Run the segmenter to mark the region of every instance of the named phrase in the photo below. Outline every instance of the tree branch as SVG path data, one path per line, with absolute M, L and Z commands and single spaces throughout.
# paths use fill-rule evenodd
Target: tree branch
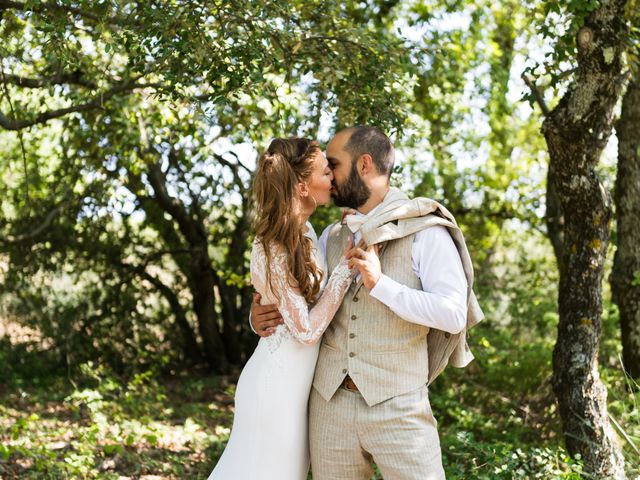
M 244 164 L 242 162 L 236 153 L 232 151 L 228 151 L 227 153 L 231 155 L 235 158 L 237 162 L 239 167 L 240 167 L 244 170 L 249 174 L 253 174 L 253 171 L 250 169 Z
M 52 2 L 45 2 L 38 4 L 34 4 L 28 5 L 25 3 L 9 0 L 0 0 L 0 11 L 9 9 L 27 12 L 35 12 L 40 13 L 50 11 L 60 13 L 66 13 L 78 16 L 86 20 L 89 20 L 95 23 L 105 23 L 113 25 L 119 25 L 126 22 L 126 18 L 120 17 L 105 17 L 74 7 L 59 4 Z
M 96 84 L 82 79 L 83 73 L 79 71 L 76 71 L 71 73 L 62 73 L 51 77 L 29 78 L 3 72 L 1 76 L 4 82 L 9 83 L 26 88 L 42 88 L 54 85 L 67 84 L 73 84 L 93 89 L 97 88 Z
M 171 215 L 178 224 L 182 232 L 189 244 L 194 245 L 206 238 L 206 234 L 203 229 L 201 224 L 194 221 L 184 204 L 178 199 L 172 197 L 169 193 L 166 187 L 166 179 L 159 165 L 151 161 L 148 164 L 148 179 L 154 191 L 154 197 L 157 202 L 164 211 Z
M 333 41 L 341 43 L 345 45 L 351 45 L 357 48 L 366 53 L 370 53 L 369 49 L 356 41 L 347 38 L 322 35 L 316 35 L 312 36 L 307 36 L 303 37 L 300 41 L 302 42 L 307 41 L 319 41 L 325 43 L 331 42 Z
M 15 236 L 11 235 L 4 237 L 5 238 L 0 237 L 0 244 L 7 245 L 23 244 L 33 240 L 49 227 L 54 220 L 62 210 L 62 206 L 58 205 L 50 211 L 39 225 L 30 232 L 20 235 Z
M 235 181 L 242 194 L 246 189 L 243 181 L 239 174 L 239 167 L 241 167 L 247 171 L 247 172 L 251 173 L 249 169 L 240 162 L 237 156 L 232 152 L 228 152 L 235 156 L 239 163 L 235 164 L 225 159 L 222 155 L 213 153 L 213 156 L 218 162 L 224 166 L 228 167 L 232 172 Z
M 546 103 L 542 94 L 539 89 L 536 85 L 534 81 L 527 75 L 523 73 L 522 78 L 525 83 L 531 90 L 533 94 L 536 101 L 540 107 L 544 116 L 549 116 L 550 111 Z
M 62 117 L 70 113 L 86 111 L 103 107 L 104 102 L 116 95 L 125 92 L 143 88 L 159 88 L 163 86 L 162 84 L 140 84 L 133 81 L 128 81 L 117 85 L 95 97 L 86 103 L 49 111 L 39 114 L 33 119 L 11 119 L 0 112 L 0 126 L 6 130 L 17 131 L 30 127 L 37 124 L 42 124 L 53 119 Z

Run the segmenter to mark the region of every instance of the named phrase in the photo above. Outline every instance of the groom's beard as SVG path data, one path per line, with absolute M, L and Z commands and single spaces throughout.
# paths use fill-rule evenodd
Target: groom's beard
M 371 195 L 371 191 L 362 180 L 358 174 L 356 162 L 353 162 L 350 174 L 346 181 L 340 186 L 334 183 L 335 191 L 332 195 L 335 205 L 341 207 L 346 207 L 356 209 L 361 206 L 364 205 Z

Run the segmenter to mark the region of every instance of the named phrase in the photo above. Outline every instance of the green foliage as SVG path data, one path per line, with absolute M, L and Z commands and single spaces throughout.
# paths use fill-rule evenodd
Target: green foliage
M 400 109 L 409 62 L 403 43 L 377 22 L 353 22 L 365 9 L 341 2 L 175 2 L 164 5 L 98 3 L 88 0 L 59 5 L 18 3 L 2 11 L 0 124 L 11 131 L 1 131 L 0 154 L 6 160 L 0 168 L 0 245 L 4 272 L 0 289 L 4 312 L 35 328 L 54 345 L 61 363 L 72 367 L 94 358 L 122 370 L 139 364 L 200 362 L 199 349 L 212 343 L 211 330 L 225 339 L 222 355 L 237 365 L 256 342 L 245 321 L 251 290 L 247 271 L 251 216 L 250 180 L 257 152 L 274 136 L 304 135 L 317 137 L 321 115 L 327 114 L 335 125 L 373 122 L 388 130 L 401 131 L 407 114 Z M 201 295 L 193 266 L 203 237 L 216 290 L 207 291 L 215 306 L 205 314 L 193 304 Z M 164 190 L 170 198 L 166 203 L 159 198 Z
M 23 365 L 14 364 L 17 344 L 1 342 L 0 359 L 16 367 L 0 396 L 0 473 L 3 477 L 40 478 L 45 475 L 87 478 L 115 478 L 119 476 L 152 475 L 185 478 L 205 478 L 221 454 L 232 427 L 233 380 L 187 371 L 167 373 L 141 369 L 123 378 L 104 363 L 86 363 L 71 375 L 72 385 L 65 371 L 46 370 L 48 362 L 37 363 L 43 354 L 37 341 L 19 350 Z M 481 298 L 487 319 L 470 332 L 471 347 L 477 359 L 464 370 L 448 369 L 430 388 L 430 401 L 438 423 L 447 478 L 508 479 L 512 478 L 581 479 L 581 461 L 566 454 L 560 434 L 560 421 L 551 387 L 551 357 L 557 320 L 553 291 L 557 282 L 548 244 L 543 238 L 527 243 L 528 232 L 515 227 L 506 230 L 494 253 L 495 276 L 494 295 L 487 289 Z M 607 302 L 603 316 L 603 344 L 600 361 L 602 377 L 609 390 L 609 412 L 632 442 L 640 443 L 639 390 L 620 369 L 617 309 Z M 624 440 L 628 476 L 638 475 L 639 467 L 633 447 Z M 42 379 L 38 384 L 33 382 L 39 371 Z
M 534 479 L 568 479 L 577 480 L 582 478 L 582 469 L 580 463 L 570 458 L 566 452 L 549 448 L 539 448 L 533 447 L 526 450 L 515 448 L 512 444 L 494 445 L 487 445 L 474 439 L 473 435 L 462 432 L 458 436 L 459 445 L 450 445 L 449 455 L 454 458 L 458 456 L 455 467 L 451 469 L 446 478 L 463 479 L 472 477 L 480 480 L 521 478 Z M 469 452 L 473 452 L 474 458 L 472 464 L 467 461 Z
M 204 478 L 224 449 L 232 422 L 233 381 L 184 369 L 189 360 L 188 330 L 200 349 L 203 339 L 193 301 L 196 282 L 190 270 L 196 252 L 177 216 L 160 203 L 150 176 L 158 166 L 171 199 L 199 227 L 217 284 L 213 287 L 215 325 L 234 364 L 243 363 L 256 341 L 245 320 L 251 291 L 247 267 L 251 236 L 250 180 L 258 153 L 273 136 L 304 135 L 325 140 L 331 130 L 355 123 L 375 123 L 393 135 L 401 161 L 392 180 L 406 191 L 440 200 L 455 214 L 467 238 L 476 269 L 476 290 L 488 319 L 470 334 L 476 361 L 465 371 L 447 371 L 431 388 L 430 397 L 439 425 L 448 478 L 580 478 L 580 459 L 570 458 L 561 443 L 559 419 L 550 386 L 552 350 L 557 322 L 557 271 L 543 225 L 546 160 L 539 115 L 518 99 L 535 100 L 520 78 L 523 67 L 537 82 L 550 105 L 575 66 L 574 34 L 598 2 L 586 0 L 524 4 L 512 1 L 304 2 L 261 1 L 138 3 L 80 1 L 56 3 L 30 2 L 0 12 L 1 113 L 3 125 L 34 125 L 17 130 L 0 130 L 0 323 L 9 325 L 0 343 L 0 476 L 10 478 L 111 478 L 156 475 L 178 478 Z M 640 446 L 639 388 L 621 372 L 617 309 L 605 303 L 600 372 L 609 389 L 609 411 L 619 425 L 630 477 L 640 469 L 632 442 Z M 628 58 L 631 69 L 636 67 L 637 0 L 627 3 L 631 22 Z M 336 208 L 319 208 L 312 220 L 318 233 L 341 215 Z M 44 122 L 39 115 L 67 107 L 76 110 Z M 610 184 L 614 168 L 601 172 Z M 41 82 L 39 87 L 26 86 L 25 78 Z
M 210 466 L 202 457 L 206 449 L 214 448 L 220 438 L 226 440 L 228 432 L 217 423 L 228 425 L 233 417 L 227 406 L 210 403 L 213 396 L 228 403 L 229 396 L 216 393 L 219 383 L 205 378 L 193 379 L 186 375 L 169 380 L 174 384 L 168 386 L 150 371 L 137 374 L 128 380 L 117 377 L 105 365 L 85 364 L 74 388 L 65 382 L 55 384 L 59 396 L 52 397 L 46 389 L 9 390 L 3 393 L 0 410 L 0 424 L 7 427 L 0 436 L 2 441 L 0 472 L 4 478 L 70 478 L 118 478 L 121 474 L 140 475 L 151 473 L 183 478 L 202 477 Z M 198 394 L 183 395 L 198 390 Z
M 498 4 L 478 1 L 474 2 L 413 2 L 409 22 L 426 33 L 417 40 L 416 58 L 429 67 L 420 70 L 413 94 L 413 129 L 407 131 L 404 142 L 408 151 L 408 167 L 404 173 L 415 185 L 414 194 L 431 197 L 441 202 L 452 211 L 465 231 L 476 265 L 485 266 L 485 255 L 490 255 L 506 220 L 517 219 L 537 228 L 541 222 L 541 202 L 544 192 L 544 171 L 539 162 L 545 159 L 545 147 L 539 132 L 539 119 L 535 112 L 526 111 L 512 99 L 520 94 L 518 66 L 527 59 L 530 40 L 535 34 L 526 9 L 521 3 L 505 1 Z
M 199 478 L 207 475 L 221 454 L 229 435 L 233 414 L 229 408 L 235 388 L 221 378 L 214 378 L 191 372 L 159 377 L 147 370 L 127 379 L 116 376 L 105 365 L 85 364 L 74 380 L 76 388 L 60 378 L 55 387 L 56 396 L 50 396 L 51 388 L 11 388 L 3 393 L 0 402 L 0 424 L 7 427 L 0 436 L 3 460 L 0 469 L 3 477 L 38 478 L 44 474 L 85 478 L 116 478 L 120 475 L 156 475 L 185 478 Z M 474 333 L 473 348 L 478 360 L 464 371 L 450 370 L 432 386 L 430 396 L 433 410 L 438 420 L 447 478 L 529 478 L 578 479 L 581 471 L 579 460 L 569 458 L 555 433 L 558 420 L 548 382 L 551 342 L 513 342 L 510 330 L 487 324 Z M 623 385 L 616 380 L 608 385 L 615 398 L 610 404 L 614 415 L 635 405 Z M 630 427 L 625 416 L 619 416 L 622 423 Z
M 531 4 L 530 14 L 535 20 L 537 31 L 542 38 L 550 40 L 552 44 L 546 53 L 545 60 L 528 69 L 525 73 L 531 73 L 535 77 L 548 77 L 550 87 L 558 88 L 566 84 L 570 78 L 565 73 L 575 68 L 577 64 L 575 39 L 579 28 L 583 26 L 587 16 L 599 6 L 599 0 L 571 0 L 566 2 L 546 1 Z M 533 105 L 533 97 L 529 98 Z

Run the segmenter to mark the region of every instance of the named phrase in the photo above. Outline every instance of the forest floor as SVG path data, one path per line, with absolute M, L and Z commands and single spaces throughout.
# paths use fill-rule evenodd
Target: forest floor
M 57 479 L 74 478 L 135 479 L 205 479 L 218 459 L 228 438 L 233 417 L 233 395 L 238 372 L 226 377 L 214 376 L 197 369 L 156 374 L 150 370 L 124 377 L 114 374 L 104 366 L 86 363 L 73 375 L 52 367 L 56 362 L 51 352 L 26 332 L 0 332 L 0 363 L 5 370 L 0 376 L 0 479 Z M 552 342 L 544 335 L 535 341 L 485 324 L 474 329 L 471 344 L 477 360 L 464 370 L 449 369 L 429 388 L 432 407 L 438 422 L 447 479 L 580 478 L 581 462 L 570 459 L 562 446 L 560 425 L 550 383 Z M 640 456 L 635 446 L 640 446 L 640 388 L 621 373 L 616 350 L 604 343 L 600 372 L 609 389 L 609 412 L 619 427 L 629 478 L 640 478 Z

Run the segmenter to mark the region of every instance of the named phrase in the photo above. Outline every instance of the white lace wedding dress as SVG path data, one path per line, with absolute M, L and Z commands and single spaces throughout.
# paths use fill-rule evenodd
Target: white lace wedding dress
M 290 285 L 286 255 L 281 248 L 272 245 L 271 277 L 274 291 L 278 293 L 279 299 L 271 293 L 266 281 L 266 259 L 262 244 L 256 240 L 253 246 L 251 261 L 251 276 L 254 287 L 262 296 L 262 304 L 277 304 L 284 321 L 269 338 L 261 338 L 256 349 L 244 368 L 237 384 L 235 399 L 235 413 L 231 436 L 223 454 L 208 480 L 306 480 L 309 467 L 307 404 L 319 350 L 319 340 L 340 305 L 351 280 L 351 274 L 344 260 L 334 271 L 317 301 L 310 310 L 298 288 Z M 326 272 L 325 261 L 317 246 L 317 237 L 309 224 L 309 234 L 315 244 L 314 255 L 318 266 Z

